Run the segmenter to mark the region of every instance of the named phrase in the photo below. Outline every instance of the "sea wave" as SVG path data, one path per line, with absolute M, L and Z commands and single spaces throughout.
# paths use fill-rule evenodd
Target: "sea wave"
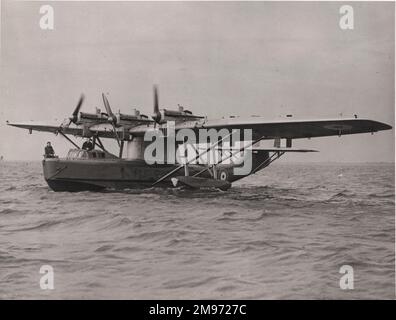
M 225 298 L 257 299 L 290 298 L 394 298 L 394 164 L 274 165 L 255 175 L 235 183 L 229 191 L 150 188 L 118 191 L 67 193 L 50 191 L 42 177 L 40 163 L 22 163 L 2 162 L 0 188 L 0 285 L 0 298 L 160 298 Z M 53 266 L 56 276 L 56 289 L 48 296 L 37 289 L 39 269 L 44 263 Z M 353 265 L 356 275 L 355 290 L 347 295 L 339 287 L 339 268 L 345 264 Z

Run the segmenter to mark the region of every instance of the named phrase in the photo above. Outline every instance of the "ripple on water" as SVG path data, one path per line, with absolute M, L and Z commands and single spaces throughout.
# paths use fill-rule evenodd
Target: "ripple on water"
M 37 296 L 37 290 L 26 281 L 43 264 L 52 264 L 59 274 L 55 298 L 91 297 L 158 298 L 216 298 L 220 297 L 241 298 L 344 298 L 337 286 L 339 266 L 348 263 L 356 267 L 360 290 L 354 290 L 348 298 L 394 298 L 394 290 L 394 257 L 394 165 L 360 164 L 305 165 L 289 164 L 274 165 L 258 174 L 237 182 L 229 191 L 149 188 L 142 190 L 67 193 L 50 191 L 42 178 L 41 163 L 32 163 L 6 163 L 2 170 L 4 179 L 0 183 L 0 267 L 3 281 L 0 298 L 8 297 L 17 287 L 19 298 L 31 298 Z M 18 282 L 15 276 L 19 274 L 25 281 Z

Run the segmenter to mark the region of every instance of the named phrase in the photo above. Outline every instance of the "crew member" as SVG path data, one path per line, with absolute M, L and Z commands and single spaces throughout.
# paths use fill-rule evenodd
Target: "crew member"
M 89 151 L 93 150 L 94 148 L 93 144 L 90 139 L 88 139 L 83 143 L 82 148 L 83 149 Z
M 45 158 L 53 158 L 55 157 L 55 153 L 53 148 L 51 144 L 51 142 L 47 142 L 47 145 L 45 147 Z

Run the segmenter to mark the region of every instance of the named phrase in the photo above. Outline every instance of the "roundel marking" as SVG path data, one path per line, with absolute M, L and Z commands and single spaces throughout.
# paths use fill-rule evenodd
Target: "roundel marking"
M 227 173 L 225 171 L 221 171 L 220 174 L 220 180 L 224 180 L 223 181 L 227 180 Z

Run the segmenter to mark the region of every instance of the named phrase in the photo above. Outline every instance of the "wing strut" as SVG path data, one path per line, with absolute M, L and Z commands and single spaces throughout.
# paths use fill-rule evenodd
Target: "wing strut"
M 80 147 L 68 137 L 61 131 L 58 132 L 65 138 L 78 149 L 80 149 Z
M 95 145 L 96 145 L 105 152 L 108 152 L 104 147 L 98 135 L 95 140 Z
M 254 169 L 253 169 L 251 174 L 253 174 L 260 170 L 264 165 L 265 167 L 269 165 L 273 162 L 281 157 L 285 152 L 286 151 L 274 151 L 271 156 L 266 159 L 261 163 Z
M 235 153 L 231 152 L 230 151 L 230 155 L 224 158 L 223 158 L 216 164 L 213 166 L 220 164 L 225 161 L 231 158 L 241 152 L 245 150 L 245 149 L 250 147 L 262 140 L 265 136 L 263 136 L 249 144 L 248 145 L 241 148 L 234 152 Z M 208 167 L 204 169 L 195 174 L 194 177 L 196 177 L 208 170 L 209 170 L 209 167 Z
M 209 152 L 210 151 L 220 143 L 227 138 L 233 134 L 233 131 L 231 131 L 231 132 L 214 143 L 204 151 L 196 156 L 196 157 L 188 161 L 184 164 L 182 164 L 161 177 L 156 182 L 151 185 L 154 186 L 160 182 L 161 182 L 171 175 L 179 170 L 183 167 L 187 166 L 192 162 L 196 161 L 198 159 L 203 155 Z M 188 171 L 188 170 L 189 169 L 185 170 Z
M 119 151 L 119 157 L 121 160 L 122 157 L 124 145 L 124 140 L 121 140 Z

